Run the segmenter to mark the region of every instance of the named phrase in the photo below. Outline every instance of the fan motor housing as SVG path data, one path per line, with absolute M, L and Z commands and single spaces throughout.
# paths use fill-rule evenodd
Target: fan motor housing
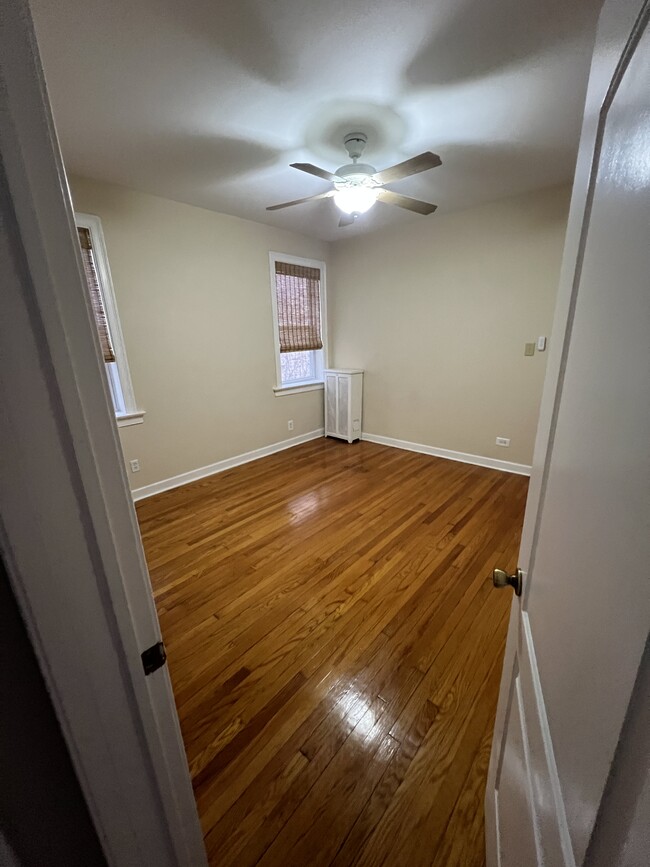
M 339 189 L 341 186 L 358 185 L 363 185 L 374 186 L 375 184 L 371 177 L 376 173 L 376 168 L 369 164 L 356 163 L 352 163 L 338 168 L 335 174 L 345 180 L 345 183 L 334 182 L 334 186 Z

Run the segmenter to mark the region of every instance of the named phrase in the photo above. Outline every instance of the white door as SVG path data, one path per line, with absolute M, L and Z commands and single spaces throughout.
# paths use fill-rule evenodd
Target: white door
M 523 595 L 514 598 L 486 797 L 486 842 L 488 867 L 526 867 L 594 864 L 594 828 L 600 829 L 606 784 L 611 785 L 623 740 L 620 736 L 642 663 L 650 622 L 650 83 L 650 3 L 639 0 L 612 0 L 603 7 L 591 74 L 570 216 L 552 348 L 522 542 Z M 650 863 L 650 853 L 623 854 L 605 860 L 613 866 Z M 617 815 L 612 828 L 625 823 L 625 816 Z

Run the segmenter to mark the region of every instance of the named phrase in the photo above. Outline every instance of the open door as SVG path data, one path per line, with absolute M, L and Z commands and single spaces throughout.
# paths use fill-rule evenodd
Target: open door
M 594 832 L 603 817 L 604 797 L 618 759 L 624 723 L 629 726 L 635 683 L 648 661 L 644 654 L 650 621 L 650 282 L 650 5 L 639 0 L 608 0 L 603 9 L 591 72 L 553 338 L 521 548 L 523 595 L 514 597 L 486 796 L 487 867 L 529 867 L 594 864 Z M 619 851 L 610 839 L 609 865 L 645 864 L 649 855 Z M 624 838 L 624 815 L 613 822 Z
M 107 863 L 113 867 L 202 867 L 206 857 L 168 673 L 163 664 L 147 674 L 141 654 L 161 639 L 133 505 L 126 480 L 116 426 L 82 273 L 79 249 L 65 177 L 52 122 L 28 8 L 22 0 L 3 3 L 0 42 L 0 549 Z

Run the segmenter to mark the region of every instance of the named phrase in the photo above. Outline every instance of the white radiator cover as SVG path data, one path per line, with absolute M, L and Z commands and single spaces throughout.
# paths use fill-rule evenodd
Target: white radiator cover
M 361 438 L 363 375 L 363 370 L 353 369 L 325 369 L 324 374 L 324 396 L 325 436 L 332 436 L 347 440 L 350 443 Z

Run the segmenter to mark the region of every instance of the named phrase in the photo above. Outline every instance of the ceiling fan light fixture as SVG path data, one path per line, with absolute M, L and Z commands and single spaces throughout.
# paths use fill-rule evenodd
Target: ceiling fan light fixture
M 370 187 L 357 185 L 338 188 L 334 195 L 334 201 L 337 207 L 346 214 L 361 214 L 366 212 L 376 203 L 378 191 Z
M 339 223 L 340 227 L 351 225 L 358 216 L 368 211 L 377 200 L 426 216 L 436 211 L 436 205 L 385 189 L 385 185 L 442 165 L 440 157 L 429 150 L 378 172 L 373 165 L 359 162 L 368 138 L 364 132 L 346 134 L 344 145 L 352 162 L 342 166 L 334 173 L 309 163 L 292 163 L 291 167 L 328 181 L 333 185 L 328 190 L 311 196 L 266 207 L 270 212 L 316 200 L 333 197 L 335 204 L 342 213 Z

